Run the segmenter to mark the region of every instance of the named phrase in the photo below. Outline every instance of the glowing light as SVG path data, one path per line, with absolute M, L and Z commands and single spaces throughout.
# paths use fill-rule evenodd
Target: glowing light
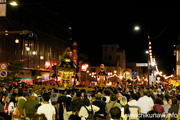
M 14 1 L 10 3 L 10 5 L 15 6 L 19 5 L 17 3 L 17 2 Z
M 44 60 L 44 56 L 40 56 L 41 61 L 43 58 Z
M 86 71 L 88 66 L 88 64 L 82 64 L 81 70 L 84 71 Z
M 16 38 L 15 43 L 19 43 L 19 39 L 17 39 Z
M 137 31 L 141 29 L 140 28 L 139 26 L 135 26 L 134 29 L 135 30 Z
M 26 50 L 29 51 L 30 51 L 30 47 L 26 47 Z
M 151 62 L 151 65 L 154 66 L 155 66 L 155 62 Z
M 35 51 L 33 51 L 32 54 L 35 55 L 38 53 Z

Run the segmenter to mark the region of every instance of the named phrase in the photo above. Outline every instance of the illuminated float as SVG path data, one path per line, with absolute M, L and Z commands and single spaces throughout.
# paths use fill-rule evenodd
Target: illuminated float
M 97 82 L 100 84 L 106 84 L 107 83 L 106 78 L 107 75 L 104 69 L 104 64 L 100 64 L 102 65 L 99 67 L 102 69 L 98 72 L 97 77 Z
M 73 77 L 74 75 L 75 77 L 77 65 L 76 64 L 72 59 L 72 52 L 71 52 L 69 47 L 68 47 L 63 55 L 65 57 L 60 61 L 59 62 L 56 67 L 57 73 L 57 74 L 60 78 L 60 84 L 64 86 L 62 87 L 72 86 L 74 83 L 74 79 L 72 79 Z

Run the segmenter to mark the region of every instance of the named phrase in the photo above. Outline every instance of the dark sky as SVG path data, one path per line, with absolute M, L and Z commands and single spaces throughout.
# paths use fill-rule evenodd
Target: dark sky
M 148 41 L 147 37 L 148 33 L 153 38 L 152 41 L 153 56 L 155 56 L 158 66 L 159 70 L 161 70 L 168 75 L 173 73 L 173 68 L 175 68 L 175 57 L 173 54 L 174 49 L 173 45 L 177 43 L 177 38 L 180 31 L 180 8 L 177 3 L 177 6 L 125 6 L 119 5 L 113 4 L 115 5 L 97 6 L 88 6 L 90 7 L 85 6 L 77 12 L 77 16 L 75 17 L 73 22 L 76 26 L 73 34 L 75 36 L 74 39 L 79 41 L 79 51 L 81 52 L 88 53 L 91 61 L 95 63 L 101 64 L 101 44 L 107 43 L 119 43 L 120 47 L 126 50 L 127 61 L 132 62 L 147 62 L 147 56 L 144 51 L 148 49 Z M 138 32 L 133 31 L 133 28 L 136 24 L 140 25 L 142 29 Z
M 132 62 L 147 62 L 147 56 L 144 51 L 148 49 L 148 41 L 147 37 L 148 33 L 152 38 L 152 42 L 153 56 L 155 56 L 158 66 L 159 70 L 161 70 L 167 74 L 172 74 L 175 67 L 176 60 L 173 52 L 175 48 L 174 46 L 177 42 L 177 38 L 180 33 L 180 8 L 179 3 L 174 3 L 167 6 L 160 6 L 157 4 L 146 6 L 147 4 L 146 2 L 143 6 L 143 3 L 140 4 L 136 2 L 123 3 L 115 2 L 114 3 L 109 1 L 100 3 L 94 2 L 84 2 L 80 3 L 69 0 L 52 0 L 47 2 L 43 0 L 31 0 L 37 2 L 44 3 L 42 5 L 62 16 L 73 23 L 73 40 L 79 42 L 78 47 L 79 53 L 84 53 L 89 55 L 89 61 L 90 65 L 101 65 L 101 45 L 106 43 L 107 44 L 115 43 L 119 44 L 120 48 L 125 49 L 126 53 L 127 61 Z M 133 31 L 133 27 L 138 24 L 142 29 L 138 32 Z

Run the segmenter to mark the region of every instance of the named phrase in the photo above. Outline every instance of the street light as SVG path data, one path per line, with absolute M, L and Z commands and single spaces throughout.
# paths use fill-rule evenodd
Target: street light
M 9 3 L 11 4 L 9 5 L 16 6 L 19 4 L 15 1 Z
M 149 70 L 150 72 L 150 67 L 151 63 L 150 62 L 151 60 L 149 59 L 152 59 L 152 51 L 151 47 L 152 49 L 151 44 L 151 40 L 150 42 L 151 39 L 149 35 L 148 36 L 148 43 L 149 41 L 148 47 L 148 51 L 146 51 L 146 54 L 148 54 L 148 86 L 149 88 L 149 83 L 150 79 L 149 78 L 149 72 L 150 74 Z M 135 31 L 139 31 L 140 29 L 140 27 L 139 26 L 135 26 L 134 29 Z M 148 32 L 148 34 L 149 34 L 149 33 Z M 154 65 L 155 65 L 155 64 L 154 63 Z

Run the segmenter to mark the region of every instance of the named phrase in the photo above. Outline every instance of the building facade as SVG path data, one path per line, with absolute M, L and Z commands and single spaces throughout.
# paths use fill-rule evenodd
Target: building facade
M 102 45 L 102 63 L 109 66 L 117 66 L 122 68 L 126 68 L 126 57 L 125 50 L 121 49 L 120 49 L 118 44 L 112 44 L 108 45 Z
M 45 65 L 46 61 L 52 61 L 57 63 L 61 58 L 64 51 L 67 47 L 72 47 L 72 23 L 61 17 L 50 13 L 48 10 L 43 9 L 37 5 L 32 6 L 28 6 L 26 7 L 22 6 L 18 6 L 18 8 L 13 8 L 7 7 L 7 13 L 6 17 L 0 17 L 0 54 L 1 60 L 0 58 L 0 63 L 5 62 L 14 61 L 16 60 L 25 61 L 23 72 L 26 74 L 20 78 L 33 78 L 33 72 L 38 69 L 41 70 L 41 79 L 46 78 L 44 77 L 49 77 L 50 68 L 46 68 Z M 49 14 L 49 17 L 46 16 Z M 39 8 L 38 10 L 37 12 L 37 8 Z
M 179 81 L 180 79 L 180 37 L 178 40 L 178 43 L 176 47 L 176 50 L 174 50 L 174 55 L 176 55 L 176 72 L 175 76 Z

